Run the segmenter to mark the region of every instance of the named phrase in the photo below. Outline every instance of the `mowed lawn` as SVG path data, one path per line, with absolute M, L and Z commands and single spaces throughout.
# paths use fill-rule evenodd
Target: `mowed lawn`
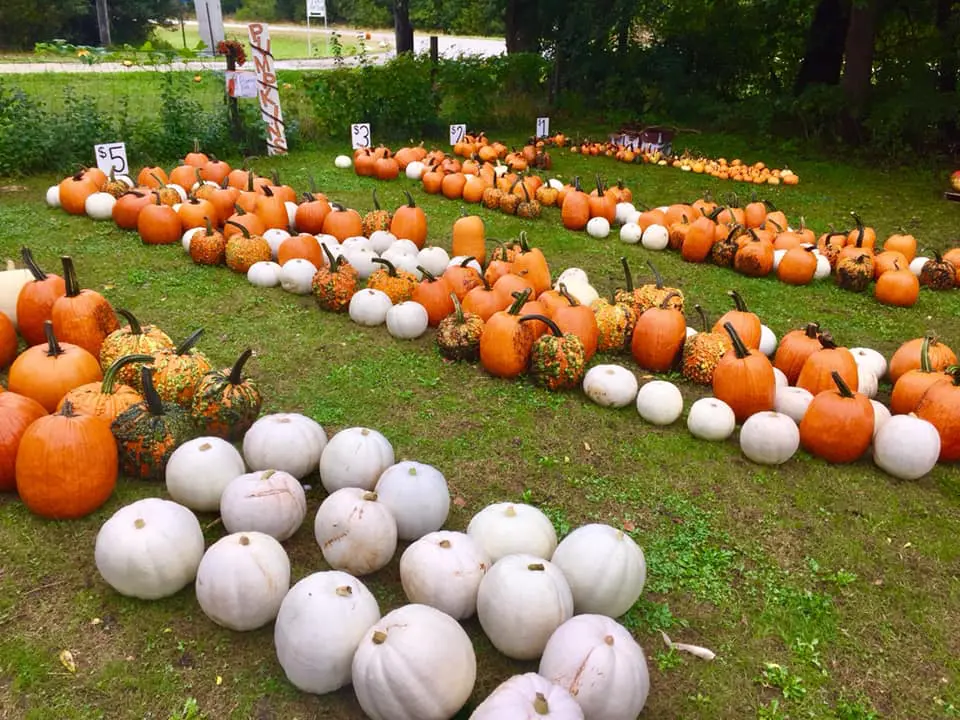
M 547 512 L 561 534 L 590 521 L 626 528 L 647 553 L 648 582 L 641 600 L 623 619 L 646 651 L 653 687 L 642 717 L 662 719 L 807 718 L 948 718 L 960 715 L 960 468 L 942 465 L 917 482 L 894 481 L 865 460 L 839 468 L 801 453 L 779 469 L 754 465 L 741 456 L 736 440 L 715 444 L 695 440 L 681 421 L 666 429 L 644 424 L 633 407 L 614 411 L 593 406 L 580 392 L 551 394 L 527 382 L 494 380 L 475 365 L 445 363 L 436 352 L 432 332 L 413 342 L 394 341 L 383 327 L 368 329 L 317 308 L 312 298 L 254 288 L 227 269 L 194 266 L 179 246 L 144 247 L 136 235 L 45 207 L 42 193 L 55 177 L 6 182 L 0 193 L 0 258 L 17 257 L 21 245 L 30 245 L 43 267 L 56 271 L 60 254 L 74 256 L 81 282 L 178 339 L 203 326 L 200 348 L 223 367 L 249 346 L 257 355 L 247 366 L 265 395 L 264 412 L 299 411 L 317 419 L 330 434 L 352 425 L 376 428 L 394 443 L 397 458 L 431 463 L 446 475 L 454 498 L 447 528 L 463 530 L 472 515 L 493 501 L 528 501 Z M 165 496 L 163 485 L 122 479 L 115 495 L 98 513 L 77 522 L 48 522 L 32 516 L 13 495 L 0 498 L 0 718 L 363 718 L 350 687 L 322 698 L 299 693 L 286 681 L 273 650 L 272 627 L 243 635 L 224 630 L 202 615 L 191 587 L 168 599 L 149 603 L 120 597 L 100 579 L 93 562 L 94 540 L 100 524 L 124 504 L 146 496 Z M 912 309 L 891 309 L 825 282 L 798 288 L 708 265 L 686 264 L 673 252 L 656 253 L 563 230 L 556 209 L 533 222 L 482 209 L 489 237 L 508 241 L 523 229 L 548 258 L 554 276 L 567 267 L 583 267 L 601 294 L 622 286 L 618 258 L 627 256 L 640 283 L 648 281 L 647 259 L 714 319 L 730 307 L 727 291 L 734 288 L 778 335 L 818 320 L 844 346 L 872 346 L 889 356 L 901 342 L 933 330 L 956 349 L 960 342 L 960 292 L 926 292 Z M 960 205 L 942 200 L 943 173 L 848 164 L 771 147 L 760 151 L 744 138 L 692 136 L 678 140 L 725 157 L 789 166 L 802 176 L 799 187 L 759 187 L 759 194 L 818 231 L 848 225 L 854 209 L 884 238 L 902 224 L 930 251 L 956 244 Z M 347 147 L 253 162 L 262 174 L 277 167 L 285 181 L 304 191 L 309 171 L 329 196 L 367 212 L 374 186 L 385 206 L 397 206 L 406 187 L 428 213 L 430 242 L 448 247 L 459 203 L 427 195 L 409 179 L 381 184 L 333 168 L 332 158 Z M 753 187 L 659 167 L 626 165 L 556 151 L 553 175 L 622 178 L 642 203 L 657 205 L 738 191 L 745 202 Z M 536 663 L 510 662 L 493 649 L 474 618 L 465 624 L 478 654 L 478 684 L 462 718 L 500 682 L 515 673 L 536 669 Z M 310 511 L 302 528 L 287 544 L 295 581 L 326 567 L 313 535 L 313 516 L 325 494 L 315 476 L 306 479 Z M 401 547 L 389 567 L 364 579 L 385 613 L 405 602 L 397 574 Z M 660 629 L 676 641 L 708 646 L 718 654 L 712 663 L 666 650 Z M 210 544 L 225 533 L 213 514 L 199 517 Z M 645 377 L 628 355 L 599 357 L 594 362 L 620 362 Z M 680 382 L 687 404 L 709 391 Z M 65 648 L 74 655 L 75 672 L 57 660 Z

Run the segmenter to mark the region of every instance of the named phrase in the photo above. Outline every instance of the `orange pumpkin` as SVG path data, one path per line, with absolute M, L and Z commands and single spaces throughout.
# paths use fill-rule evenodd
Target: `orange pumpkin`
M 818 338 L 822 347 L 818 351 L 811 353 L 804 363 L 797 380 L 796 385 L 807 390 L 815 397 L 822 392 L 831 390 L 836 384 L 832 376 L 833 371 L 838 372 L 845 383 L 851 387 L 859 387 L 859 371 L 853 354 L 846 348 L 837 346 L 830 332 L 823 331 Z
M 755 349 L 748 348 L 742 340 L 732 322 L 727 321 L 722 328 L 729 335 L 734 349 L 725 353 L 721 358 L 714 371 L 712 386 L 714 397 L 728 404 L 733 409 L 736 421 L 740 424 L 755 413 L 774 409 L 776 382 L 773 367 L 767 357 Z
M 137 218 L 137 230 L 144 244 L 174 244 L 181 240 L 182 233 L 182 225 L 181 218 L 173 208 L 161 202 L 161 197 L 159 191 L 152 191 L 155 202 L 145 205 L 140 211 Z
M 486 244 L 485 227 L 483 219 L 477 215 L 467 215 L 465 209 L 461 207 L 461 217 L 454 222 L 452 232 L 452 255 L 457 256 L 472 256 L 482 265 L 486 263 Z
M 423 209 L 416 205 L 409 191 L 405 191 L 407 203 L 398 207 L 393 216 L 390 226 L 390 232 L 399 239 L 408 239 L 415 243 L 418 248 L 423 249 L 427 236 L 427 219 Z
M 82 289 L 79 284 L 72 258 L 63 255 L 62 259 L 66 290 L 65 295 L 57 299 L 51 310 L 51 320 L 57 336 L 65 342 L 82 347 L 98 359 L 101 347 L 105 338 L 120 327 L 114 309 L 107 299 L 98 292 L 90 289 Z
M 832 463 L 846 463 L 855 461 L 864 454 L 872 441 L 874 429 L 874 410 L 869 398 L 858 392 L 851 391 L 850 386 L 836 370 L 829 374 L 836 389 L 826 389 L 815 395 L 799 425 L 801 445 L 809 452 Z
M 564 228 L 577 231 L 584 229 L 591 217 L 590 197 L 581 190 L 579 177 L 575 177 L 573 188 L 567 192 L 561 202 L 561 217 Z
M 1 392 L 0 397 L 0 492 L 9 492 L 16 489 L 15 463 L 20 441 L 28 427 L 36 420 L 46 415 L 47 411 L 33 399 L 14 392 Z
M 84 175 L 84 169 L 72 176 L 66 178 L 59 183 L 59 196 L 61 207 L 70 214 L 85 215 L 85 204 L 87 197 L 98 191 L 100 186 Z
M 323 224 L 323 233 L 331 235 L 341 242 L 349 237 L 363 236 L 363 222 L 359 212 L 353 209 L 347 209 L 336 203 L 331 203 L 331 212 L 327 214 Z
M 759 317 L 754 313 L 750 312 L 739 293 L 735 291 L 729 291 L 728 295 L 732 298 L 736 307 L 724 314 L 713 326 L 712 333 L 724 332 L 726 323 L 731 323 L 736 331 L 739 338 L 749 349 L 758 349 L 760 343 L 762 324 Z

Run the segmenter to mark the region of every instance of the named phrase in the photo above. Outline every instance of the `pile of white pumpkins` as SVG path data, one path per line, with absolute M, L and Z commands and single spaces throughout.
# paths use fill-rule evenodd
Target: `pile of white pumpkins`
M 892 415 L 888 407 L 876 399 L 880 379 L 887 375 L 888 363 L 882 353 L 867 347 L 850 348 L 858 368 L 858 392 L 868 397 L 874 410 L 872 457 L 876 465 L 891 476 L 903 480 L 914 480 L 924 476 L 936 466 L 940 451 L 940 439 L 937 429 L 930 423 L 912 414 Z M 773 370 L 777 384 L 774 410 L 754 413 L 741 424 L 738 438 L 741 451 L 752 462 L 764 465 L 780 465 L 793 458 L 800 446 L 799 426 L 814 396 L 804 388 L 790 385 L 785 374 L 775 366 Z M 684 410 L 684 401 L 680 388 L 667 380 L 651 380 L 640 386 L 634 372 L 619 364 L 599 364 L 587 371 L 582 384 L 583 391 L 590 400 L 603 407 L 622 408 L 634 404 L 643 420 L 657 426 L 670 426 L 679 420 Z M 735 413 L 728 404 L 714 397 L 702 397 L 690 405 L 686 420 L 687 428 L 693 436 L 703 440 L 719 442 L 728 440 L 736 430 Z M 769 327 L 762 325 L 762 337 L 759 349 L 766 356 L 773 357 L 778 346 L 777 337 Z M 696 334 L 696 330 L 687 326 L 688 338 Z
M 277 413 L 260 417 L 245 435 L 242 453 L 220 438 L 201 437 L 184 444 L 173 453 L 166 469 L 166 488 L 172 500 L 148 497 L 123 507 L 103 524 L 96 539 L 95 564 L 106 583 L 123 595 L 151 600 L 172 596 L 193 582 L 202 612 L 216 624 L 240 633 L 273 623 L 276 656 L 290 683 L 306 693 L 324 694 L 352 684 L 362 710 L 373 720 L 447 720 L 458 713 L 474 693 L 477 661 L 471 641 L 458 621 L 476 615 L 491 643 L 508 658 L 540 661 L 538 672 L 510 677 L 473 711 L 473 720 L 514 720 L 545 716 L 566 720 L 636 720 L 650 692 L 645 654 L 628 630 L 614 620 L 636 603 L 646 582 L 644 552 L 626 533 L 608 525 L 589 523 L 559 541 L 551 521 L 535 506 L 498 502 L 475 514 L 465 532 L 444 531 L 451 498 L 445 476 L 433 466 L 411 461 L 396 462 L 390 441 L 372 428 L 352 427 L 329 438 L 318 423 L 298 413 Z M 314 535 L 331 570 L 313 572 L 291 586 L 291 565 L 282 543 L 294 536 L 306 518 L 307 506 L 302 479 L 316 470 L 328 494 L 314 518 Z M 399 561 L 401 585 L 409 603 L 382 617 L 376 599 L 358 578 L 384 568 L 395 555 L 399 541 L 410 541 Z M 196 512 L 218 511 L 228 534 L 207 548 Z

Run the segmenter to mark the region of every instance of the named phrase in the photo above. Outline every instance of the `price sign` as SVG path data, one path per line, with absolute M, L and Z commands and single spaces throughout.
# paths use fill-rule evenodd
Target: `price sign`
M 463 140 L 466 134 L 466 124 L 451 124 L 449 127 L 449 137 L 451 146 L 455 145 Z
M 351 124 L 351 134 L 352 148 L 355 149 L 369 148 L 371 145 L 371 138 L 370 125 L 367 123 L 363 124 Z
M 126 175 L 129 169 L 124 142 L 95 145 L 94 149 L 97 166 L 100 170 L 109 176 L 112 173 L 116 175 Z
M 549 134 L 549 117 L 538 117 L 536 123 L 536 138 L 546 138 Z

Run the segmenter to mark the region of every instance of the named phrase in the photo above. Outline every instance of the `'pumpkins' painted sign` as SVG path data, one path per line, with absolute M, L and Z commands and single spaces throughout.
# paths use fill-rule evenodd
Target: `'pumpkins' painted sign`
M 267 143 L 269 155 L 287 154 L 287 146 L 278 90 L 274 58 L 271 52 L 269 30 L 267 24 L 251 23 L 248 27 L 249 40 L 258 84 L 258 94 L 262 117 L 267 129 Z

